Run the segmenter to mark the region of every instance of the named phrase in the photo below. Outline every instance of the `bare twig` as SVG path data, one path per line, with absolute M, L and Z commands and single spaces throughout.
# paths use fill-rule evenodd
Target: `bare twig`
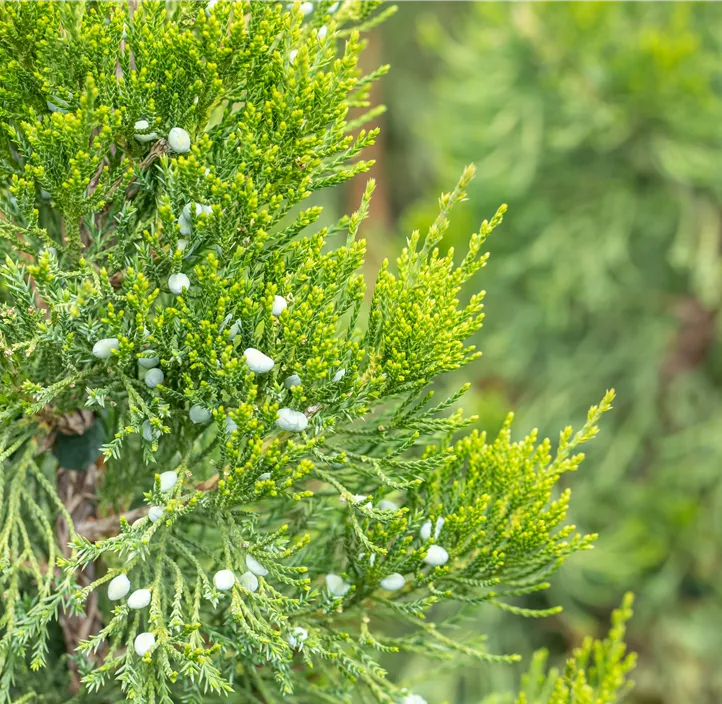
M 93 464 L 84 472 L 59 469 L 56 475 L 56 479 L 59 498 L 66 505 L 75 525 L 84 523 L 93 512 L 93 505 L 82 497 L 88 494 L 95 494 L 100 471 L 98 464 Z M 80 643 L 102 627 L 102 616 L 99 610 L 97 592 L 92 592 L 86 604 L 86 616 L 72 615 L 66 611 L 61 612 L 59 620 L 68 653 L 74 653 Z M 59 516 L 56 523 L 56 539 L 66 558 L 70 556 L 70 528 L 63 517 Z M 78 663 L 70 660 L 69 665 L 71 681 L 70 686 L 71 693 L 78 693 L 81 687 Z M 95 579 L 95 565 L 91 563 L 77 574 L 80 585 L 87 585 Z
M 126 519 L 130 523 L 147 515 L 150 507 L 143 506 L 118 515 L 113 515 L 100 519 L 88 520 L 75 524 L 76 533 L 89 540 L 94 541 L 100 538 L 110 536 L 117 533 L 120 526 L 120 521 L 121 517 Z
M 165 139 L 159 139 L 146 157 L 139 165 L 140 170 L 147 168 L 149 166 L 163 154 L 167 151 L 167 143 Z M 115 181 L 104 195 L 103 199 L 107 202 L 123 182 L 128 172 Z M 134 178 L 129 182 L 128 186 L 132 185 L 135 179 Z

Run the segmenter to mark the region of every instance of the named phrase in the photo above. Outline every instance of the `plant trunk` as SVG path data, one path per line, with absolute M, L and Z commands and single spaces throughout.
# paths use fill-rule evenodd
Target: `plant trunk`
M 87 520 L 95 514 L 96 489 L 100 472 L 99 463 L 93 463 L 87 470 L 79 471 L 58 468 L 56 476 L 56 484 L 59 497 L 69 512 L 75 525 Z M 102 629 L 102 616 L 98 606 L 98 591 L 92 591 L 86 603 L 86 614 L 74 616 L 61 612 L 59 620 L 64 637 L 66 650 L 70 658 L 68 663 L 71 680 L 70 690 L 72 694 L 77 694 L 81 687 L 80 676 L 78 664 L 72 657 L 81 641 Z M 56 535 L 58 543 L 65 557 L 69 557 L 71 552 L 69 545 L 69 527 L 60 515 L 56 522 Z M 77 575 L 78 583 L 83 587 L 91 583 L 96 577 L 95 565 L 91 563 Z

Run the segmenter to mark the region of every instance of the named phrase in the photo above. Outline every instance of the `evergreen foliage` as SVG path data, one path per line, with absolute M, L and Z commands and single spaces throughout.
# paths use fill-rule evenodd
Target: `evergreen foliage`
M 630 687 L 623 677 L 635 665 L 635 656 L 627 654 L 623 639 L 626 631 L 626 624 L 631 615 L 632 596 L 627 594 L 621 607 L 612 613 L 612 626 L 607 638 L 603 640 L 585 639 L 582 645 L 574 650 L 572 657 L 568 659 L 562 673 L 557 667 L 545 672 L 548 655 L 547 650 L 540 650 L 535 654 L 528 673 L 522 679 L 522 688 L 514 704 L 611 704 Z M 511 699 L 502 695 L 493 695 L 484 700 L 484 704 L 501 704 Z
M 419 653 L 443 661 L 511 662 L 517 657 L 489 652 L 483 641 L 452 638 L 454 619 L 487 603 L 521 616 L 542 617 L 557 610 L 521 608 L 515 598 L 545 589 L 562 562 L 594 541 L 565 521 L 570 493 L 555 490 L 559 478 L 582 462 L 578 447 L 592 439 L 614 395 L 609 391 L 578 432 L 563 429 L 556 447 L 533 432 L 521 440 L 511 440 L 511 416 L 493 441 L 480 432 L 457 436 L 476 419 L 448 410 L 469 385 L 433 406 L 428 385 L 437 375 L 463 367 L 478 355 L 467 339 L 481 327 L 481 293 L 460 307 L 460 289 L 487 261 L 480 248 L 502 217 L 502 208 L 472 236 L 461 264 L 438 250 L 452 208 L 465 198 L 473 168 L 440 201 L 440 214 L 426 234 L 413 233 L 393 270 L 386 263 L 378 276 L 366 322 L 362 318 L 364 241 L 357 237 L 374 189 L 369 185 L 357 212 L 313 233 L 320 207 L 296 207 L 320 189 L 335 186 L 369 169 L 359 154 L 377 135 L 347 120 L 350 107 L 369 107 L 368 89 L 385 68 L 363 76 L 357 66 L 362 33 L 384 17 L 374 1 L 308 4 L 147 2 L 8 2 L 0 6 L 3 201 L 0 329 L 2 354 L 0 702 L 66 701 L 68 685 L 77 701 L 194 702 L 233 699 L 246 702 L 424 701 L 387 677 L 380 660 L 386 653 Z M 629 668 L 616 641 L 606 657 L 616 688 Z M 425 618 L 440 601 L 457 606 L 438 622 Z M 590 649 L 578 655 L 581 688 Z
M 513 401 L 522 429 L 540 423 L 544 432 L 584 413 L 580 402 L 601 385 L 622 389 L 610 425 L 614 439 L 593 449 L 596 471 L 574 480 L 574 519 L 602 536 L 593 560 L 571 561 L 555 584 L 551 603 L 563 602 L 568 629 L 585 629 L 617 603 L 619 593 L 630 587 L 641 596 L 632 631 L 640 651 L 639 702 L 722 701 L 720 670 L 719 566 L 722 433 L 719 308 L 722 302 L 721 213 L 722 104 L 719 31 L 722 7 L 713 3 L 472 3 L 448 35 L 439 23 L 424 23 L 422 32 L 440 67 L 430 98 L 414 105 L 425 113 L 417 139 L 433 151 L 431 172 L 442 181 L 469 158 L 480 167 L 470 191 L 470 205 L 457 213 L 452 241 L 462 238 L 465 225 L 504 197 L 514 214 L 495 246 L 495 262 L 485 274 L 489 323 L 484 329 L 484 359 L 479 370 L 480 399 L 472 407 L 492 425 Z M 413 220 L 432 217 L 422 204 Z

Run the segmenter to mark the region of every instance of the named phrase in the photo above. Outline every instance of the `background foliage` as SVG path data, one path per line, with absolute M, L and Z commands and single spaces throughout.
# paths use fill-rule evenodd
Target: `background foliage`
M 631 637 L 641 656 L 633 702 L 675 704 L 684 701 L 709 704 L 722 700 L 720 586 L 722 418 L 722 338 L 718 314 L 722 293 L 722 74 L 719 3 L 408 3 L 385 29 L 380 53 L 395 65 L 383 89 L 389 112 L 386 183 L 392 219 L 418 226 L 429 221 L 428 198 L 468 158 L 479 166 L 479 176 L 450 234 L 454 238 L 502 198 L 510 207 L 503 234 L 495 240 L 483 285 L 488 291 L 482 358 L 474 377 L 475 408 L 489 428 L 501 422 L 506 407 L 518 408 L 518 421 L 525 429 L 541 422 L 542 431 L 576 419 L 599 390 L 614 385 L 620 396 L 609 419 L 613 440 L 589 450 L 594 470 L 566 478 L 578 500 L 571 509 L 578 524 L 602 534 L 594 552 L 566 565 L 549 595 L 566 609 L 542 641 L 562 652 L 591 627 L 600 629 L 626 587 L 639 593 Z M 503 619 L 490 629 L 499 643 L 539 643 L 539 631 Z M 500 676 L 481 671 L 454 680 L 460 702 L 472 701 L 485 678 Z M 403 35 L 398 28 L 412 24 L 416 31 Z

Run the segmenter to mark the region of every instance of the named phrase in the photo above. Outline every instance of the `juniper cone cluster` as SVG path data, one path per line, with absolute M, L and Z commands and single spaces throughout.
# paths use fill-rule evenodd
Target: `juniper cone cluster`
M 479 355 L 465 340 L 481 326 L 481 293 L 460 304 L 460 289 L 487 261 L 480 248 L 504 212 L 483 223 L 458 264 L 438 250 L 451 208 L 464 198 L 472 169 L 440 201 L 441 213 L 425 234 L 414 233 L 393 267 L 384 262 L 365 311 L 364 241 L 358 237 L 374 187 L 370 182 L 357 212 L 326 228 L 313 227 L 322 210 L 303 201 L 370 168 L 359 155 L 377 134 L 362 127 L 380 111 L 368 103 L 369 88 L 386 67 L 364 76 L 357 66 L 363 34 L 391 11 L 371 2 L 281 4 L 222 2 L 5 2 L 0 7 L 2 163 L 2 400 L 0 539 L 0 702 L 61 701 L 98 701 L 378 702 L 420 704 L 424 688 L 385 676 L 395 652 L 460 663 L 513 661 L 515 656 L 488 652 L 481 637 L 460 639 L 452 627 L 470 611 L 492 607 L 535 618 L 554 613 L 520 608 L 514 598 L 542 590 L 560 563 L 595 540 L 564 523 L 570 493 L 554 490 L 560 476 L 579 467 L 578 446 L 596 435 L 598 419 L 613 401 L 609 392 L 580 431 L 563 430 L 554 451 L 549 440 L 511 438 L 511 417 L 497 438 L 486 438 L 455 405 L 467 386 L 434 406 L 428 386 L 435 376 L 461 368 Z M 585 644 L 561 674 L 540 675 L 544 656 L 538 656 L 518 702 L 614 702 L 633 663 L 622 642 L 629 602 L 617 613 L 609 639 Z

